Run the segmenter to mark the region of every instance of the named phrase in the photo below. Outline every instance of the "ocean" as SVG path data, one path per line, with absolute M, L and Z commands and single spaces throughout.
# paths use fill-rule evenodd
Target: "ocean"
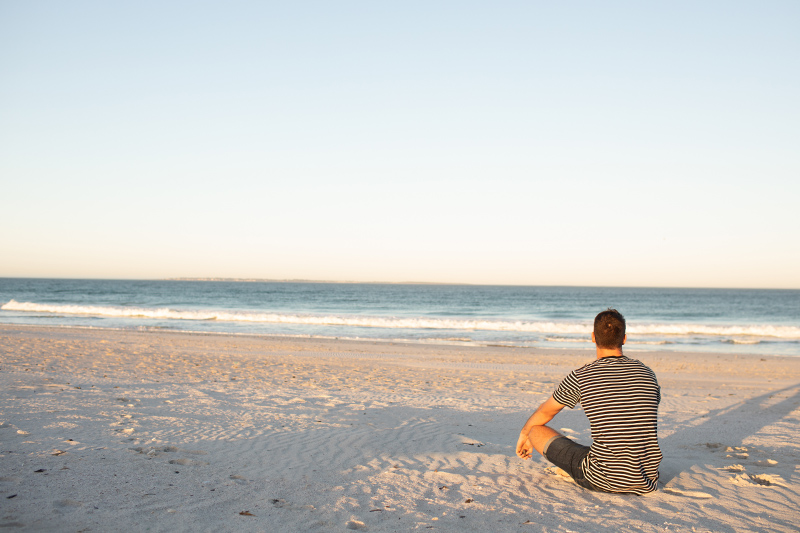
M 405 342 L 521 346 L 569 349 L 592 348 L 590 336 L 594 315 L 611 306 L 627 317 L 628 331 L 627 351 L 662 350 L 800 356 L 800 290 L 710 289 L 518 286 L 177 280 L 85 280 L 0 278 L 0 323 L 66 327 L 185 331 L 190 332 L 383 340 Z

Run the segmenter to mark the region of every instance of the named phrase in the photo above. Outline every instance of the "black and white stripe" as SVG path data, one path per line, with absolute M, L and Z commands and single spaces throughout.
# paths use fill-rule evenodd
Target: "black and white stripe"
M 622 356 L 602 358 L 571 372 L 562 382 L 553 394 L 555 401 L 573 409 L 580 402 L 590 422 L 593 445 L 583 464 L 586 479 L 598 487 L 608 491 L 642 494 L 656 490 L 658 470 L 662 457 L 657 438 L 657 411 L 660 400 L 660 389 L 654 373 L 640 361 Z

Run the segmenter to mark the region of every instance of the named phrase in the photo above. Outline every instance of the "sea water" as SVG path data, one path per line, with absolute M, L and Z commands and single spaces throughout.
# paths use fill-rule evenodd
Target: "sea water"
M 627 350 L 670 350 L 800 356 L 800 290 L 562 287 L 290 282 L 157 280 L 81 280 L 0 278 L 0 323 L 53 326 L 182 331 L 260 335 L 280 335 L 474 345 L 529 346 L 566 349 L 591 348 L 590 336 L 594 315 L 607 308 L 615 308 L 626 316 L 628 327 Z

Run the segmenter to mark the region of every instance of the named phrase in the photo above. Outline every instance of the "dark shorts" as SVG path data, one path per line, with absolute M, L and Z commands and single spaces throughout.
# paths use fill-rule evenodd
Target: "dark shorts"
M 569 474 L 578 485 L 591 490 L 602 491 L 591 484 L 584 476 L 583 470 L 581 466 L 584 459 L 589 453 L 590 447 L 581 445 L 566 437 L 560 436 L 556 436 L 549 440 L 545 445 L 543 454 L 549 461 Z

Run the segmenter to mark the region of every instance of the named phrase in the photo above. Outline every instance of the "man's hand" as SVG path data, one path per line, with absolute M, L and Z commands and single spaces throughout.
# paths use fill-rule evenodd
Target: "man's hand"
M 523 432 L 519 437 L 516 449 L 516 453 L 520 458 L 525 459 L 530 459 L 532 455 L 534 448 L 528 436 L 528 434 Z
M 523 459 L 530 459 L 534 449 L 541 454 L 544 446 L 549 439 L 560 434 L 546 425 L 557 413 L 559 413 L 565 406 L 550 396 L 537 410 L 528 420 L 522 429 L 518 441 L 516 449 L 516 454 Z

